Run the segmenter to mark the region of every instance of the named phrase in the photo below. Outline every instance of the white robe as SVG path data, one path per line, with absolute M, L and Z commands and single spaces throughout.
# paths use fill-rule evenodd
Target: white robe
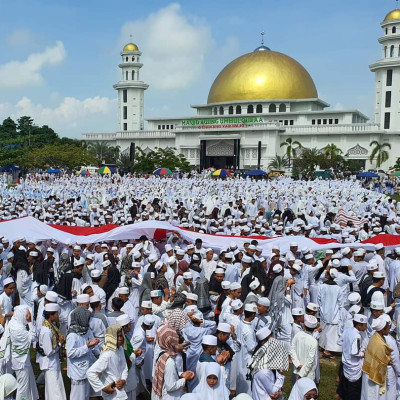
M 294 372 L 297 375 L 301 377 L 307 377 L 313 380 L 315 379 L 317 366 L 316 359 L 316 353 L 318 350 L 318 342 L 312 335 L 302 331 L 300 331 L 294 336 L 291 347 L 291 351 L 290 353 L 294 367 L 295 367 Z
M 276 378 L 272 370 L 265 369 L 257 372 L 254 376 L 252 384 L 252 396 L 253 400 L 271 400 L 270 395 L 280 391 L 284 384 L 285 376 L 276 371 Z

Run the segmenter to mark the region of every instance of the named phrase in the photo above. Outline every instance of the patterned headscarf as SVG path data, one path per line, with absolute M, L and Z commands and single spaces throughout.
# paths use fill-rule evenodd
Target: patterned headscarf
M 174 309 L 169 315 L 166 319 L 166 324 L 173 329 L 178 333 L 180 333 L 189 321 L 189 317 L 180 309 Z
M 118 334 L 123 331 L 121 325 L 117 324 L 113 324 L 106 329 L 104 345 L 103 346 L 102 351 L 108 351 L 106 350 L 116 351 L 118 348 Z
M 162 397 L 162 390 L 164 382 L 164 376 L 166 363 L 169 358 L 175 358 L 177 355 L 177 347 L 179 344 L 179 337 L 176 330 L 165 324 L 157 333 L 157 340 L 159 345 L 163 352 L 156 362 L 156 365 L 153 383 L 153 389 L 156 394 L 160 397 Z
M 89 329 L 90 311 L 84 307 L 78 306 L 70 315 L 70 325 L 68 330 L 68 334 L 71 333 L 75 333 L 79 335 L 85 335 Z

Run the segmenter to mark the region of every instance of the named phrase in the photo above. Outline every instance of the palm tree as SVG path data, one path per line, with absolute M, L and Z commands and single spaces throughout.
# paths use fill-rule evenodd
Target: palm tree
M 116 162 L 119 156 L 119 146 L 112 147 L 109 143 L 102 141 L 96 141 L 88 143 L 87 148 L 89 152 L 102 162 Z
M 392 146 L 388 143 L 383 143 L 381 144 L 377 141 L 375 140 L 370 143 L 370 146 L 375 146 L 372 150 L 369 160 L 372 163 L 375 157 L 376 159 L 376 168 L 378 168 L 385 162 L 389 159 L 389 154 L 386 148 L 390 150 Z
M 286 147 L 286 156 L 288 159 L 288 166 L 290 169 L 291 161 L 291 157 L 296 157 L 296 151 L 300 148 L 302 147 L 301 143 L 297 141 L 293 141 L 293 139 L 291 138 L 287 138 L 286 141 L 280 144 L 280 147 Z
M 269 168 L 275 170 L 284 170 L 289 164 L 288 160 L 286 156 L 282 156 L 276 155 L 274 159 L 270 161 L 270 162 L 268 165 Z
M 323 150 L 323 154 L 329 161 L 329 163 L 330 167 L 334 167 L 335 164 L 342 158 L 341 155 L 344 152 L 334 144 L 332 143 L 326 146 Z

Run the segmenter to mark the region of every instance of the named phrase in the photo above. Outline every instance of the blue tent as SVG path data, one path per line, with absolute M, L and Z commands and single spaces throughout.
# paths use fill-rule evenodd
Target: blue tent
M 46 173 L 53 173 L 57 174 L 61 172 L 59 169 L 48 169 L 47 168 Z
M 8 165 L 10 166 L 5 166 L 0 168 L 0 172 L 9 172 L 18 171 L 21 169 L 17 166 L 13 165 Z
M 247 171 L 244 175 L 247 176 L 265 176 L 268 174 L 265 171 L 256 169 L 256 170 Z
M 379 175 L 375 173 L 368 171 L 364 172 L 362 172 L 357 175 L 358 178 L 379 178 Z

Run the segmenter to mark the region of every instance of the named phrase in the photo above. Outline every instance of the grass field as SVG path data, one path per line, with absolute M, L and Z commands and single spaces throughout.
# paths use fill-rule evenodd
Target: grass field
M 336 380 L 339 361 L 340 363 L 340 357 L 333 360 L 320 359 L 320 363 L 321 379 L 319 387 L 319 400 L 333 400 L 336 392 L 337 385 Z M 284 390 L 285 400 L 289 397 L 291 386 L 291 370 L 284 375 L 286 376 Z M 66 374 L 66 361 L 62 363 L 63 372 L 64 382 L 68 400 L 70 397 L 70 381 Z M 39 367 L 36 363 L 34 354 L 32 352 L 31 358 L 35 376 L 37 377 L 40 373 Z M 45 399 L 44 392 L 44 385 L 38 385 L 40 400 Z M 150 399 L 150 396 L 145 396 L 146 399 Z

